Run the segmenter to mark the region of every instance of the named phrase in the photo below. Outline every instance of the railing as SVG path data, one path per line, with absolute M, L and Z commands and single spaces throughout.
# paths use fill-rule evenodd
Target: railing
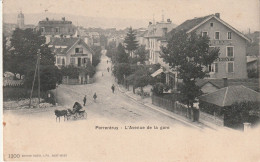
M 17 87 L 23 85 L 24 81 L 25 80 L 18 80 L 4 79 L 3 82 L 3 86 L 5 87 L 9 86 L 10 87 Z
M 232 45 L 232 40 L 210 40 L 210 45 Z

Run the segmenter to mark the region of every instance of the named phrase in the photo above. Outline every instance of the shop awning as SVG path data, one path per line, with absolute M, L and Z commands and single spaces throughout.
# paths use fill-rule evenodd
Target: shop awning
M 161 68 L 159 69 L 152 74 L 150 75 L 153 77 L 154 77 L 162 73 L 163 72 L 165 71 Z

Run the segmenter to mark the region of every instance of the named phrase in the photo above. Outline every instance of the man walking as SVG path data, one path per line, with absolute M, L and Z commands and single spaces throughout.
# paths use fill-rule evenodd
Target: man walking
M 109 71 L 109 66 L 107 69 L 108 73 Z
M 96 96 L 96 92 L 93 96 L 94 102 L 96 102 L 97 94 Z
M 83 100 L 84 106 L 86 105 L 86 99 L 87 101 L 86 96 L 86 94 Z
M 115 89 L 114 83 L 111 88 L 113 93 L 114 93 Z

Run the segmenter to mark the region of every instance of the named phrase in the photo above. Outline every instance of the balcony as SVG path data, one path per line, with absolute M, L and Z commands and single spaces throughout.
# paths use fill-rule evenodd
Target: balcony
M 210 46 L 224 45 L 232 45 L 232 40 L 210 40 Z

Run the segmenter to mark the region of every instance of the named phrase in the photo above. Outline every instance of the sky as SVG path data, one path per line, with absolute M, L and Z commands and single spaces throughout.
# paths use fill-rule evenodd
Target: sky
M 133 19 L 140 19 L 148 21 L 152 21 L 154 16 L 155 21 L 161 21 L 163 12 L 165 19 L 169 18 L 176 24 L 180 24 L 185 21 L 185 20 L 216 13 L 220 13 L 222 19 L 239 30 L 245 31 L 249 28 L 253 31 L 260 29 L 259 20 L 260 22 L 260 17 L 259 0 L 3 0 L 3 13 L 18 13 L 21 9 L 25 14 L 38 13 L 44 13 L 45 8 L 52 13 L 66 13 L 76 15 L 95 17 Z M 129 24 L 125 25 L 129 27 Z

